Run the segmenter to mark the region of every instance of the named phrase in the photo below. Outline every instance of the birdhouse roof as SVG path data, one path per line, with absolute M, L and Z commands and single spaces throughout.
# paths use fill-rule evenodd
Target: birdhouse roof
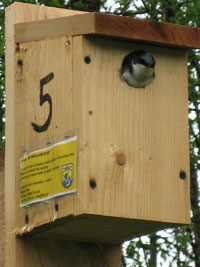
M 33 41 L 47 38 L 55 36 L 70 35 L 87 35 L 89 34 L 113 38 L 131 40 L 145 43 L 149 43 L 164 46 L 177 47 L 185 49 L 200 48 L 200 29 L 191 27 L 167 23 L 161 23 L 148 20 L 136 19 L 122 16 L 103 14 L 93 12 L 95 13 L 89 13 L 77 14 L 65 17 L 40 21 L 21 23 L 15 25 L 16 35 L 16 42 Z

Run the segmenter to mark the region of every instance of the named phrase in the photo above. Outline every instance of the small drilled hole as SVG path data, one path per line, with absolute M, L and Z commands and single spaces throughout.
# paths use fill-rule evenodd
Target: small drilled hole
M 18 60 L 17 64 L 18 64 L 19 67 L 22 67 L 23 65 L 23 61 L 22 60 Z
M 91 59 L 90 56 L 85 56 L 84 60 L 86 64 L 90 64 L 91 63 Z
M 184 171 L 180 171 L 179 176 L 182 180 L 183 178 L 183 180 L 187 178 L 186 172 Z
M 29 224 L 29 218 L 27 214 L 25 216 L 25 224 Z
M 55 204 L 55 211 L 58 212 L 59 210 L 59 205 L 57 204 Z
M 96 181 L 94 179 L 90 179 L 89 184 L 91 188 L 91 189 L 95 189 L 96 187 Z

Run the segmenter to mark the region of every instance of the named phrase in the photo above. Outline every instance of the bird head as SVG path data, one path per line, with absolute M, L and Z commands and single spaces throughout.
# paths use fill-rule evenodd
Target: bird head
M 127 82 L 127 84 L 133 87 L 138 88 L 143 88 L 147 85 L 154 79 L 155 75 L 154 70 L 155 64 L 155 60 L 153 56 L 149 53 L 145 51 L 141 50 L 137 50 L 127 55 L 123 60 L 121 70 L 121 78 Z

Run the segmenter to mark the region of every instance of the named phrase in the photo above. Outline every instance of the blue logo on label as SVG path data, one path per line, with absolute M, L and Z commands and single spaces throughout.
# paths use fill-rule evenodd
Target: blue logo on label
M 73 164 L 71 163 L 69 164 L 63 165 L 61 171 L 61 182 L 63 186 L 63 187 L 67 188 L 70 187 L 73 181 Z

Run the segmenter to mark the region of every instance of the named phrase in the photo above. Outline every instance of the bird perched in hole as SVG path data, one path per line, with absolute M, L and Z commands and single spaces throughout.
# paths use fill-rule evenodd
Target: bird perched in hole
M 152 80 L 155 78 L 155 73 L 154 69 L 155 65 L 155 60 L 153 56 L 149 53 L 142 51 L 138 50 L 127 55 L 124 59 L 122 63 L 121 72 L 120 70 L 120 75 L 123 80 L 127 82 L 127 84 L 133 87 L 138 88 L 143 88 L 153 81 Z

